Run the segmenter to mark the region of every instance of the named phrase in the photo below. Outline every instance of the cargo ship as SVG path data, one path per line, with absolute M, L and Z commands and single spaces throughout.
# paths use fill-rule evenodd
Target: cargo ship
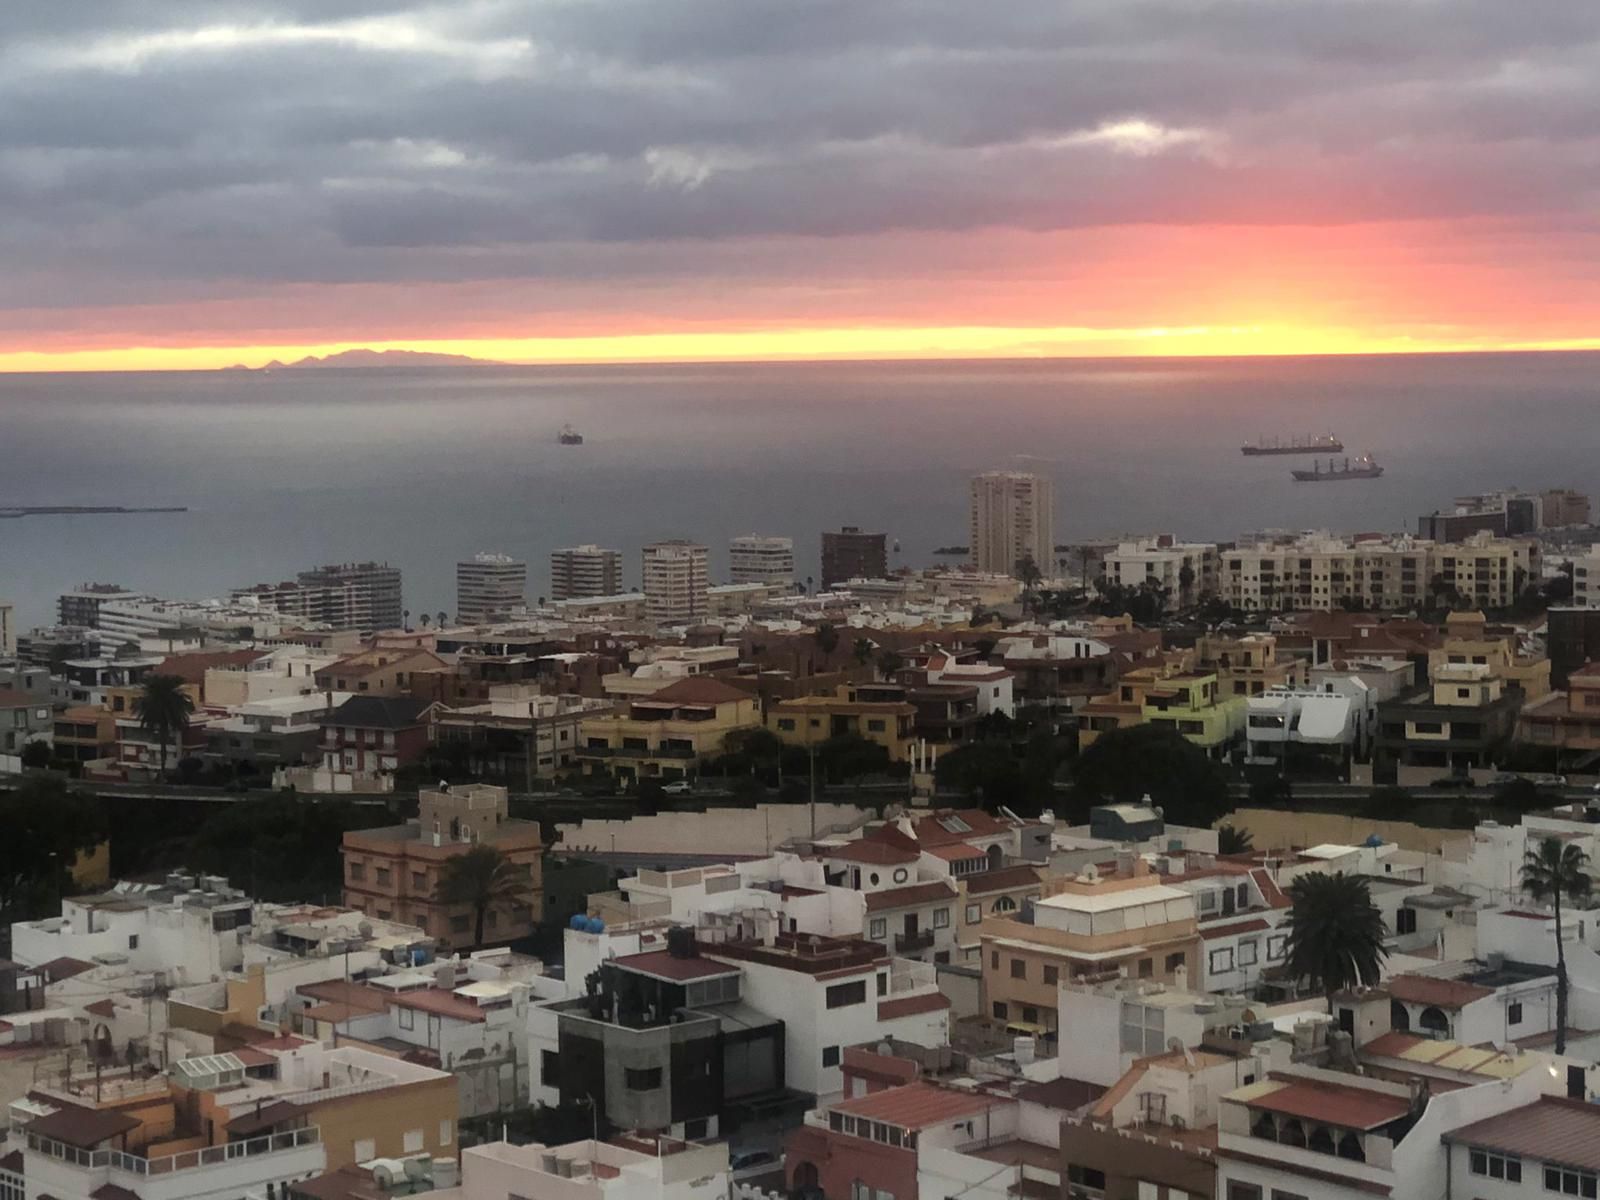
M 563 445 L 584 445 L 584 438 L 568 423 L 562 427 L 558 435 L 558 442 Z
M 1320 464 L 1315 462 L 1312 470 L 1297 469 L 1291 472 L 1293 479 L 1298 482 L 1316 482 L 1379 478 L 1383 473 L 1383 468 L 1377 464 L 1371 455 L 1367 454 L 1354 459 L 1345 458 L 1342 466 L 1336 466 L 1331 458 L 1325 471 Z
M 1292 438 L 1287 442 L 1262 439 L 1241 446 L 1241 453 L 1246 456 L 1280 455 L 1322 453 L 1341 453 L 1345 446 L 1333 433 L 1322 435 L 1311 435 L 1301 438 Z

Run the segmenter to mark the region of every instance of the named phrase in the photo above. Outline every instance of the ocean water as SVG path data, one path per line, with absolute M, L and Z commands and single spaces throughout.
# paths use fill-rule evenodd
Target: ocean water
M 698 538 L 711 546 L 713 577 L 723 578 L 728 537 L 750 531 L 794 536 L 800 575 L 817 573 L 820 530 L 852 523 L 899 539 L 901 564 L 931 564 L 934 546 L 966 542 L 966 476 L 1008 466 L 1055 477 L 1058 540 L 1160 530 L 1209 541 L 1253 529 L 1401 530 L 1458 494 L 1506 486 L 1600 488 L 1600 354 L 1514 354 L 1304 359 L 1134 360 L 351 370 L 0 376 L 0 504 L 188 505 L 187 514 L 0 519 L 0 595 L 15 602 L 22 627 L 52 620 L 54 595 L 86 580 L 116 582 L 167 596 L 201 598 L 331 561 L 374 558 L 402 566 L 411 610 L 454 609 L 454 562 L 483 549 L 527 558 L 531 597 L 548 591 L 548 551 L 591 540 L 625 550 L 627 585 L 638 585 L 640 545 L 664 537 Z M 1302 459 L 1241 457 L 1243 440 L 1335 430 L 1352 455 L 1370 450 L 1387 470 L 1378 481 L 1296 486 L 1287 472 Z M 558 446 L 556 432 L 569 421 L 587 438 L 584 447 Z

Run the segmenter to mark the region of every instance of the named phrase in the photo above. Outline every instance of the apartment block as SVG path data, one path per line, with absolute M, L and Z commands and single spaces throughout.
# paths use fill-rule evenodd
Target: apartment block
M 527 564 L 506 555 L 485 552 L 458 563 L 456 569 L 456 621 L 465 624 L 485 624 L 507 620 L 512 612 L 526 605 Z
M 234 590 L 233 597 L 254 602 L 261 607 L 304 622 L 323 624 L 337 630 L 355 630 L 365 634 L 402 627 L 404 619 L 401 571 L 385 563 L 367 562 L 327 565 L 299 573 L 295 581 Z
M 1163 590 L 1168 606 L 1189 604 L 1218 589 L 1218 547 L 1211 543 L 1179 543 L 1168 534 L 1157 537 L 1120 543 L 1102 556 L 1103 575 L 1107 582 L 1127 588 L 1138 588 L 1148 584 Z
M 550 557 L 551 585 L 551 599 L 557 601 L 619 596 L 623 591 L 621 551 L 590 544 L 553 550 Z
M 794 550 L 793 538 L 750 534 L 731 538 L 729 545 L 730 579 L 735 584 L 768 584 L 786 587 L 793 585 L 795 575 Z
M 644 592 L 648 619 L 664 625 L 692 623 L 707 616 L 708 552 L 705 546 L 678 539 L 646 545 L 642 551 Z
M 1588 526 L 1591 522 L 1590 497 L 1573 489 L 1550 489 L 1541 494 L 1541 523 L 1544 528 L 1557 528 L 1573 526 Z
M 1054 561 L 1054 504 L 1053 481 L 1045 476 L 1023 472 L 995 471 L 977 475 L 969 482 L 971 561 L 977 571 L 1003 575 L 1016 574 L 1021 561 L 1030 560 L 1045 577 L 1052 573 Z
M 346 832 L 341 848 L 345 878 L 345 903 L 378 918 L 409 923 L 434 936 L 443 950 L 473 945 L 475 914 L 465 905 L 448 905 L 437 897 L 444 864 L 478 845 L 491 845 L 528 874 L 527 901 L 493 905 L 485 917 L 485 941 L 498 943 L 530 935 L 542 910 L 541 891 L 542 842 L 537 822 L 510 819 L 507 790 L 490 785 L 472 784 L 419 792 L 419 819 L 405 824 Z
M 17 635 L 14 604 L 0 599 L 0 658 L 8 659 L 17 656 Z
M 838 532 L 826 531 L 821 534 L 821 576 L 820 587 L 823 591 L 854 579 L 881 579 L 888 575 L 886 536 L 882 533 L 864 532 L 857 526 L 844 526 Z M 1010 574 L 1010 566 L 1005 573 Z

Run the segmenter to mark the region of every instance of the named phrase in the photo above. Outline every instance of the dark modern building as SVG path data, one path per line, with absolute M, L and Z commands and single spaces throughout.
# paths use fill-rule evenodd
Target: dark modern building
M 1559 689 L 1567 686 L 1570 675 L 1587 663 L 1600 660 L 1600 609 L 1577 607 L 1551 607 L 1547 614 L 1547 652 L 1551 665 L 1551 686 Z
M 1486 531 L 1497 536 L 1504 536 L 1508 533 L 1506 509 L 1500 508 L 1489 510 L 1477 510 L 1461 512 L 1436 512 L 1420 516 L 1418 523 L 1418 537 L 1442 543 L 1455 543 L 1463 541 L 1473 533 Z
M 724 1134 L 765 1104 L 785 1097 L 785 1024 L 741 1003 L 741 967 L 699 956 L 692 929 L 676 928 L 669 932 L 669 949 L 611 958 L 584 982 L 585 996 L 558 1005 L 558 1060 L 552 1064 L 563 1104 L 593 1104 L 606 1123 L 618 1129 L 651 1129 L 690 1139 Z
M 824 532 L 821 536 L 821 586 L 824 590 L 838 583 L 843 583 L 852 578 L 884 578 L 888 572 L 885 534 L 864 532 L 855 526 L 843 526 L 839 532 Z

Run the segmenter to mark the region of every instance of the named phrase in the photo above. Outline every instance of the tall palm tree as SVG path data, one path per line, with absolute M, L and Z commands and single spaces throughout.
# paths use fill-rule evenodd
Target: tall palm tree
M 1559 1056 L 1565 1052 L 1569 986 L 1561 924 L 1563 900 L 1577 903 L 1587 898 L 1591 890 L 1591 879 L 1587 871 L 1588 856 L 1579 846 L 1550 836 L 1527 850 L 1521 872 L 1521 890 L 1537 903 L 1551 905 L 1554 913 L 1557 957 L 1557 1022 L 1555 1053 Z
M 817 627 L 814 633 L 814 638 L 819 649 L 825 657 L 830 656 L 839 643 L 840 636 L 836 627 L 831 622 L 823 621 Z
M 192 697 L 184 691 L 185 681 L 177 675 L 152 675 L 145 677 L 142 694 L 133 701 L 133 711 L 141 728 L 156 738 L 159 746 L 159 773 L 165 776 L 169 743 L 183 735 L 189 729 L 195 706 Z
M 865 666 L 872 660 L 874 646 L 870 639 L 864 637 L 856 638 L 853 644 L 853 654 L 858 665 Z
M 1382 915 L 1372 901 L 1366 879 L 1358 876 L 1317 872 L 1300 876 L 1288 889 L 1292 904 L 1287 950 L 1287 969 L 1293 978 L 1307 980 L 1312 988 L 1326 994 L 1331 1014 L 1333 993 L 1358 984 L 1375 984 L 1379 980 L 1381 963 L 1388 953 L 1384 947 L 1385 928 Z
M 471 907 L 474 917 L 474 946 L 483 945 L 486 914 L 492 909 L 500 907 L 529 907 L 533 900 L 530 874 L 527 865 L 514 863 L 495 847 L 480 843 L 443 863 L 436 891 L 436 901 L 446 905 Z

